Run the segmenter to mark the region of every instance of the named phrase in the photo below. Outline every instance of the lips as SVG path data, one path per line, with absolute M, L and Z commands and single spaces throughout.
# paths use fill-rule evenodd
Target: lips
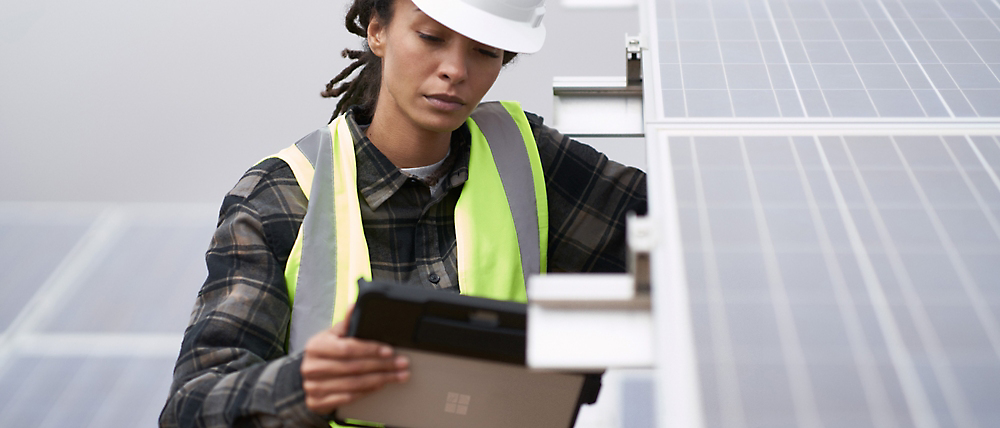
M 431 105 L 438 109 L 446 111 L 454 111 L 462 108 L 466 104 L 464 100 L 456 96 L 447 94 L 433 94 L 429 95 L 425 95 L 425 97 Z

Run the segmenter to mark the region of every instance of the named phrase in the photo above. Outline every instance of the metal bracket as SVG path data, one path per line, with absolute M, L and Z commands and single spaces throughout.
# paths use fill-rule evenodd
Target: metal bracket
M 636 297 L 649 296 L 651 287 L 650 260 L 650 254 L 656 243 L 655 225 L 651 217 L 645 216 L 641 217 L 633 213 L 628 213 L 626 220 L 626 238 L 628 249 L 627 267 L 629 272 L 633 277 Z
M 642 79 L 642 67 L 641 63 L 642 57 L 642 45 L 639 37 L 631 36 L 626 36 L 626 81 L 628 87 L 638 87 L 641 91 Z
M 642 36 L 626 36 L 626 76 L 604 77 L 554 77 L 553 82 L 554 108 L 553 107 L 554 126 L 566 135 L 575 138 L 600 137 L 616 137 L 620 138 L 639 137 L 644 136 L 643 107 L 642 64 Z

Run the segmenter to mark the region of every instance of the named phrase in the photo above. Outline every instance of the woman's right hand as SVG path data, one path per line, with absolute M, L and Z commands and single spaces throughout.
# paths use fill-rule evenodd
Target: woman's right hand
M 346 337 L 346 322 L 340 322 L 333 327 L 315 335 L 306 343 L 301 370 L 306 404 L 309 409 L 318 414 L 325 415 L 332 413 L 337 408 L 351 402 L 363 395 L 379 389 L 388 383 L 408 381 L 409 377 L 409 362 L 405 356 L 396 356 L 391 346 L 375 342 Z

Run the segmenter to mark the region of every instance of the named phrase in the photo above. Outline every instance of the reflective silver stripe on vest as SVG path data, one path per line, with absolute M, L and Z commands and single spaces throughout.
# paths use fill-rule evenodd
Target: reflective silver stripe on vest
M 539 229 L 535 190 L 531 165 L 522 135 L 517 125 L 505 107 L 499 101 L 480 104 L 471 116 L 488 141 L 497 169 L 499 173 L 513 218 L 516 231 L 525 285 L 529 275 L 540 273 L 540 258 Z
M 329 127 L 324 127 L 315 131 L 304 137 L 295 143 L 296 146 L 313 167 L 315 169 L 321 146 L 325 143 L 332 144 L 332 139 Z
M 327 126 L 310 134 L 295 144 L 315 168 L 308 208 L 301 227 L 302 239 L 302 251 L 295 295 L 292 309 L 289 338 L 289 352 L 301 351 L 312 336 L 330 327 L 333 317 L 336 288 L 336 245 L 330 245 L 335 239 L 336 218 L 334 208 L 332 141 L 331 132 Z

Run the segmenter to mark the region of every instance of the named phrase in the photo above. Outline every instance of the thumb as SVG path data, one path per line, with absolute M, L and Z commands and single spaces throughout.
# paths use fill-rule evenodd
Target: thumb
M 332 327 L 332 332 L 339 337 L 343 337 L 347 335 L 349 321 L 351 317 L 355 305 L 352 303 L 348 308 L 346 313 L 344 319 L 337 323 Z

